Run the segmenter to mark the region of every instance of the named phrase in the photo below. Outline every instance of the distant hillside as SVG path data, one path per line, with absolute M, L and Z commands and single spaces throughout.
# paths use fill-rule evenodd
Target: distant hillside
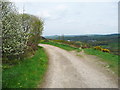
M 47 36 L 45 37 L 49 39 L 64 40 L 75 41 L 79 41 L 87 44 L 91 46 L 101 46 L 105 48 L 109 49 L 115 54 L 119 54 L 118 45 L 118 41 L 120 38 L 120 34 L 110 34 L 106 35 L 68 35 L 60 36 L 56 35 L 52 36 Z
M 49 36 L 45 36 L 46 38 L 51 39 L 58 39 L 56 40 L 61 39 L 59 40 L 63 39 L 66 40 L 77 41 L 88 42 L 90 40 L 99 40 L 97 41 L 101 40 L 99 41 L 103 40 L 101 41 L 111 39 L 118 39 L 120 36 L 120 34 L 110 34 L 106 35 L 67 35 L 61 36 L 57 35 Z M 116 40 L 116 41 L 117 41 L 118 40 Z

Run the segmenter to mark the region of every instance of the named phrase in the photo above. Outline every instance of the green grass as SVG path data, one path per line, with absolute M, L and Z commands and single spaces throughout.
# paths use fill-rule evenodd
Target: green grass
M 114 55 L 109 53 L 104 52 L 90 48 L 88 49 L 84 49 L 85 53 L 92 55 L 95 55 L 101 58 L 102 61 L 107 62 L 107 64 L 109 65 L 109 69 L 110 67 L 117 75 L 118 73 L 118 55 Z
M 59 47 L 68 51 L 77 50 L 78 52 L 81 51 L 79 48 L 76 48 L 69 45 L 56 42 L 52 41 L 48 41 L 50 42 L 40 42 L 43 44 L 47 44 L 52 45 L 58 47 Z
M 93 55 L 95 55 L 101 58 L 102 61 L 107 63 L 110 69 L 112 69 L 117 75 L 118 73 L 118 55 L 114 55 L 109 53 L 98 51 L 100 50 L 95 50 L 91 48 L 87 48 L 89 49 L 84 49 L 85 53 Z M 44 44 L 48 44 L 59 47 L 66 50 L 71 51 L 71 50 L 75 50 L 79 52 L 81 51 L 81 49 L 69 46 L 69 45 L 64 44 L 53 41 L 48 41 L 50 42 L 41 42 Z
M 31 58 L 26 59 L 19 64 L 16 65 L 8 69 L 3 70 L 2 75 L 3 76 L 2 79 L 2 84 L 3 86 L 1 87 L 6 88 L 33 88 L 37 87 L 37 85 L 41 83 L 43 79 L 45 73 L 47 69 L 48 61 L 48 59 L 46 54 L 43 48 L 41 47 L 39 47 L 39 48 L 36 52 L 34 56 Z

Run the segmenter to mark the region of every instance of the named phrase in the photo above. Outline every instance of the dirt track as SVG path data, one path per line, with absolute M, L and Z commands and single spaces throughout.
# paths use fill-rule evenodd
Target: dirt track
M 80 56 L 78 56 L 73 52 L 69 52 L 60 48 L 54 46 L 42 44 L 38 44 L 41 46 L 45 49 L 49 57 L 49 64 L 48 71 L 47 71 L 45 80 L 41 87 L 44 88 L 117 88 L 118 86 L 117 77 L 112 73 L 107 70 L 106 69 L 106 68 L 101 66 L 96 57 L 84 54 L 85 53 L 81 52 Z

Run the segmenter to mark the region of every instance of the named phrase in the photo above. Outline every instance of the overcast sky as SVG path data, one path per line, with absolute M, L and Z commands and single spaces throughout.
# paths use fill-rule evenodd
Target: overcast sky
M 68 35 L 75 35 L 94 34 L 106 34 L 117 33 L 118 31 L 118 2 L 97 2 L 30 2 L 26 1 L 28 2 L 17 2 L 15 3 L 20 13 L 24 12 L 23 11 L 23 6 L 24 4 L 25 13 L 27 13 L 41 17 L 44 21 L 45 25 L 44 26 L 44 30 L 43 35 L 63 35 L 61 34 Z

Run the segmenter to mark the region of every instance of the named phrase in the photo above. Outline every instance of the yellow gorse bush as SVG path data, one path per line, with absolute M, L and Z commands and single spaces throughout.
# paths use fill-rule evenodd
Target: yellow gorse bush
M 96 46 L 93 48 L 101 51 L 103 49 L 99 46 Z
M 110 50 L 106 49 L 102 49 L 103 52 L 110 52 Z
M 109 49 L 105 49 L 99 46 L 95 46 L 94 49 L 99 50 L 103 52 L 108 52 L 109 54 L 110 50 Z

